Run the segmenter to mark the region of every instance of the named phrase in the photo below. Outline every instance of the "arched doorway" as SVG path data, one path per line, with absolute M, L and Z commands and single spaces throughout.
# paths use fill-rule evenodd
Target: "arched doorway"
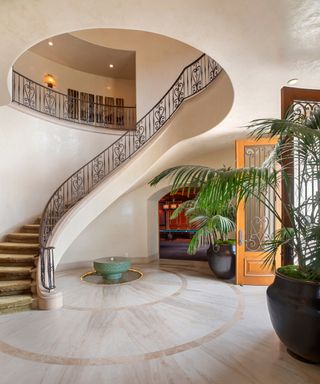
M 181 203 L 194 197 L 194 194 L 190 193 L 189 197 L 181 192 L 179 192 L 173 195 L 169 193 L 161 197 L 158 202 L 158 218 L 159 226 L 158 230 L 159 236 L 159 258 L 168 259 L 188 260 L 207 261 L 207 254 L 206 256 L 207 247 L 201 247 L 194 256 L 188 253 L 188 246 L 195 231 L 195 228 L 189 223 L 188 219 L 182 211 L 174 220 L 171 216 L 174 211 Z

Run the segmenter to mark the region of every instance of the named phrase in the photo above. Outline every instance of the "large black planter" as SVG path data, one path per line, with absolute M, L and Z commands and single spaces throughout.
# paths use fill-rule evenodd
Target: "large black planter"
M 208 262 L 211 269 L 216 276 L 223 279 L 232 279 L 235 275 L 235 255 L 234 246 L 229 244 L 221 244 L 213 246 L 211 244 L 207 252 Z
M 267 302 L 272 324 L 278 336 L 287 348 L 289 353 L 293 356 L 311 363 L 320 363 L 320 283 L 308 282 L 288 277 L 276 271 L 276 276 L 272 285 L 267 288 Z

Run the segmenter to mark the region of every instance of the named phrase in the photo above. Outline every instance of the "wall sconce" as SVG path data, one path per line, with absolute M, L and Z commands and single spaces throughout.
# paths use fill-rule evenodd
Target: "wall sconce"
M 49 74 L 47 74 L 45 75 L 43 80 L 45 84 L 47 84 L 48 87 L 51 88 L 56 85 L 56 81 L 53 75 Z
M 172 209 L 176 209 L 178 205 L 175 203 L 174 203 L 170 205 L 171 210 Z
M 163 205 L 163 209 L 166 210 L 170 208 L 169 203 L 168 205 L 167 203 Z

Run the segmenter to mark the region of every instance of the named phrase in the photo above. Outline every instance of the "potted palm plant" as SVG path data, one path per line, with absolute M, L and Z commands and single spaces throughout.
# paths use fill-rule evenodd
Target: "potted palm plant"
M 194 199 L 186 201 L 176 208 L 170 218 L 174 219 L 183 211 L 189 222 L 196 230 L 189 244 L 188 249 L 188 254 L 195 254 L 200 247 L 204 246 L 208 246 L 207 256 L 209 265 L 211 269 L 217 277 L 225 279 L 233 278 L 235 274 L 235 240 L 229 240 L 229 236 L 235 229 L 235 207 L 233 202 L 218 204 L 206 204 L 201 198 L 201 191 Z
M 262 166 L 243 169 L 214 169 L 198 166 L 183 166 L 171 168 L 163 172 L 151 181 L 152 185 L 167 177 L 173 177 L 173 189 L 199 187 L 199 197 L 203 204 L 213 204 L 215 195 L 224 190 L 225 202 L 235 199 L 235 206 L 242 199 L 246 200 L 250 196 L 254 196 L 271 211 L 281 223 L 281 229 L 275 232 L 272 238 L 264 244 L 266 252 L 265 264 L 274 264 L 276 252 L 280 248 L 289 248 L 292 252 L 292 264 L 283 266 L 275 272 L 275 280 L 267 291 L 267 301 L 272 324 L 279 337 L 293 356 L 306 361 L 316 363 L 320 363 L 320 110 L 317 110 L 312 116 L 295 121 L 291 119 L 266 119 L 253 121 L 249 127 L 254 129 L 253 134 L 257 139 L 264 137 L 278 137 L 278 144 L 268 160 Z M 280 214 L 267 196 L 271 189 L 281 202 L 284 214 Z M 285 195 L 279 191 L 280 180 L 283 184 Z M 274 167 L 277 162 L 281 167 Z
M 274 181 L 269 185 L 278 195 L 283 207 L 283 215 L 279 217 L 282 226 L 265 245 L 267 253 L 265 263 L 273 263 L 276 253 L 279 248 L 290 250 L 292 255 L 292 264 L 278 268 L 273 284 L 267 290 L 267 301 L 272 324 L 281 341 L 285 344 L 289 353 L 300 360 L 316 363 L 320 363 L 320 110 L 318 109 L 313 115 L 295 120 L 291 117 L 283 120 L 259 120 L 252 122 L 251 127 L 255 128 L 255 134 L 257 138 L 266 135 L 280 138 L 271 160 L 276 161 L 280 164 L 280 169 L 270 171 L 275 176 Z M 280 176 L 283 182 L 285 194 L 279 194 L 278 187 Z M 278 214 L 273 206 L 267 206 L 274 215 Z M 263 194 L 259 201 L 264 202 Z

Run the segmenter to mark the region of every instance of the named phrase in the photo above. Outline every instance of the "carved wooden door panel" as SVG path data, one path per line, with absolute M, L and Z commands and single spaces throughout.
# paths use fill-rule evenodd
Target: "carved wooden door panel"
M 253 197 L 248 199 L 246 203 L 241 202 L 237 211 L 237 234 L 236 279 L 236 284 L 261 285 L 270 285 L 273 281 L 274 275 L 270 267 L 263 267 L 263 259 L 265 255 L 263 247 L 263 243 L 271 237 L 275 230 L 279 228 L 279 224 L 275 218 L 267 208 L 256 198 Z M 258 141 L 254 140 L 240 140 L 236 142 L 236 159 L 238 168 L 260 166 L 266 160 L 276 144 L 276 140 L 262 139 Z M 276 204 L 279 205 L 272 191 L 270 191 L 268 198 Z M 278 268 L 281 262 L 280 251 L 276 259 L 276 264 Z

